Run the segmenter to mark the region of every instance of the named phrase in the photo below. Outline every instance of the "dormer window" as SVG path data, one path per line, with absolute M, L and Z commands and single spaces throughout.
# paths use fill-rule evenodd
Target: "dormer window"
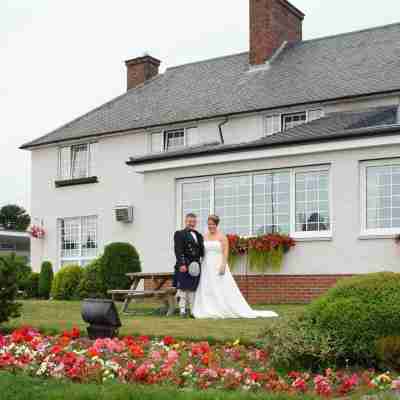
M 323 117 L 323 109 L 312 109 L 299 112 L 295 113 L 281 114 L 270 115 L 265 117 L 265 135 L 272 135 L 279 132 L 282 132 L 295 127 L 312 121 Z
M 300 113 L 286 114 L 282 115 L 282 130 L 284 131 L 291 128 L 301 125 L 307 122 L 307 114 L 306 112 L 302 112 Z
M 195 127 L 188 128 L 171 129 L 160 132 L 150 133 L 150 147 L 149 149 L 151 153 L 158 153 L 168 151 L 173 151 L 181 149 L 187 146 L 193 146 L 199 143 L 200 141 L 198 134 L 198 129 Z
M 175 150 L 184 147 L 186 143 L 186 140 L 185 129 L 178 129 L 176 130 L 169 130 L 164 132 L 164 142 L 165 150 L 168 151 Z

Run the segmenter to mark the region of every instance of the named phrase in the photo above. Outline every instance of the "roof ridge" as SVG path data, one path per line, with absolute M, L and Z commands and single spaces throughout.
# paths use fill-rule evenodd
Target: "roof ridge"
M 361 33 L 388 28 L 391 27 L 398 25 L 400 28 L 400 22 L 394 22 L 396 23 L 392 23 L 378 26 L 351 31 L 335 34 L 326 36 L 309 39 L 297 42 L 297 44 L 300 43 L 307 43 L 315 41 L 322 41 L 320 40 L 330 39 L 338 37 L 351 35 Z
M 215 57 L 207 59 L 196 61 L 186 63 L 170 67 L 167 68 L 166 71 L 167 72 L 171 70 L 191 65 L 205 63 L 213 61 L 215 61 L 223 59 L 237 57 L 242 55 L 249 54 L 249 51 L 242 51 L 244 52 L 236 53 L 232 54 L 223 56 Z

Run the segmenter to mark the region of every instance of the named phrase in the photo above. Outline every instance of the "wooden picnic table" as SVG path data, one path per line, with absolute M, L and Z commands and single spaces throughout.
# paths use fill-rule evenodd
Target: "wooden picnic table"
M 168 282 L 172 281 L 174 273 L 131 273 L 125 274 L 131 279 L 132 283 L 128 290 L 110 290 L 108 293 L 112 295 L 113 300 L 115 300 L 116 296 L 124 296 L 124 301 L 122 311 L 124 313 L 129 313 L 128 308 L 131 301 L 135 299 L 154 298 L 162 301 L 165 305 L 167 309 L 167 316 L 173 315 L 176 307 L 176 288 L 169 286 L 165 287 Z M 137 289 L 142 280 L 144 283 L 144 289 Z M 151 289 L 146 289 L 146 282 L 151 281 Z

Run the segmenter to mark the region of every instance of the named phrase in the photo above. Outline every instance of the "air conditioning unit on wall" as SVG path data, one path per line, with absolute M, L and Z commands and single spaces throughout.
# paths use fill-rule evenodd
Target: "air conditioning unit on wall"
M 133 206 L 125 205 L 117 205 L 114 209 L 116 221 L 118 222 L 127 223 L 132 223 L 133 221 Z

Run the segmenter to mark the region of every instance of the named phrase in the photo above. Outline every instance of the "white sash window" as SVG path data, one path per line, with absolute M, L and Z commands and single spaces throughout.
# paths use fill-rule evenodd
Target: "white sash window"
M 59 148 L 59 174 L 58 172 L 59 179 L 65 180 L 72 179 L 86 178 L 94 175 L 94 155 L 95 143 L 85 143 L 69 146 Z

